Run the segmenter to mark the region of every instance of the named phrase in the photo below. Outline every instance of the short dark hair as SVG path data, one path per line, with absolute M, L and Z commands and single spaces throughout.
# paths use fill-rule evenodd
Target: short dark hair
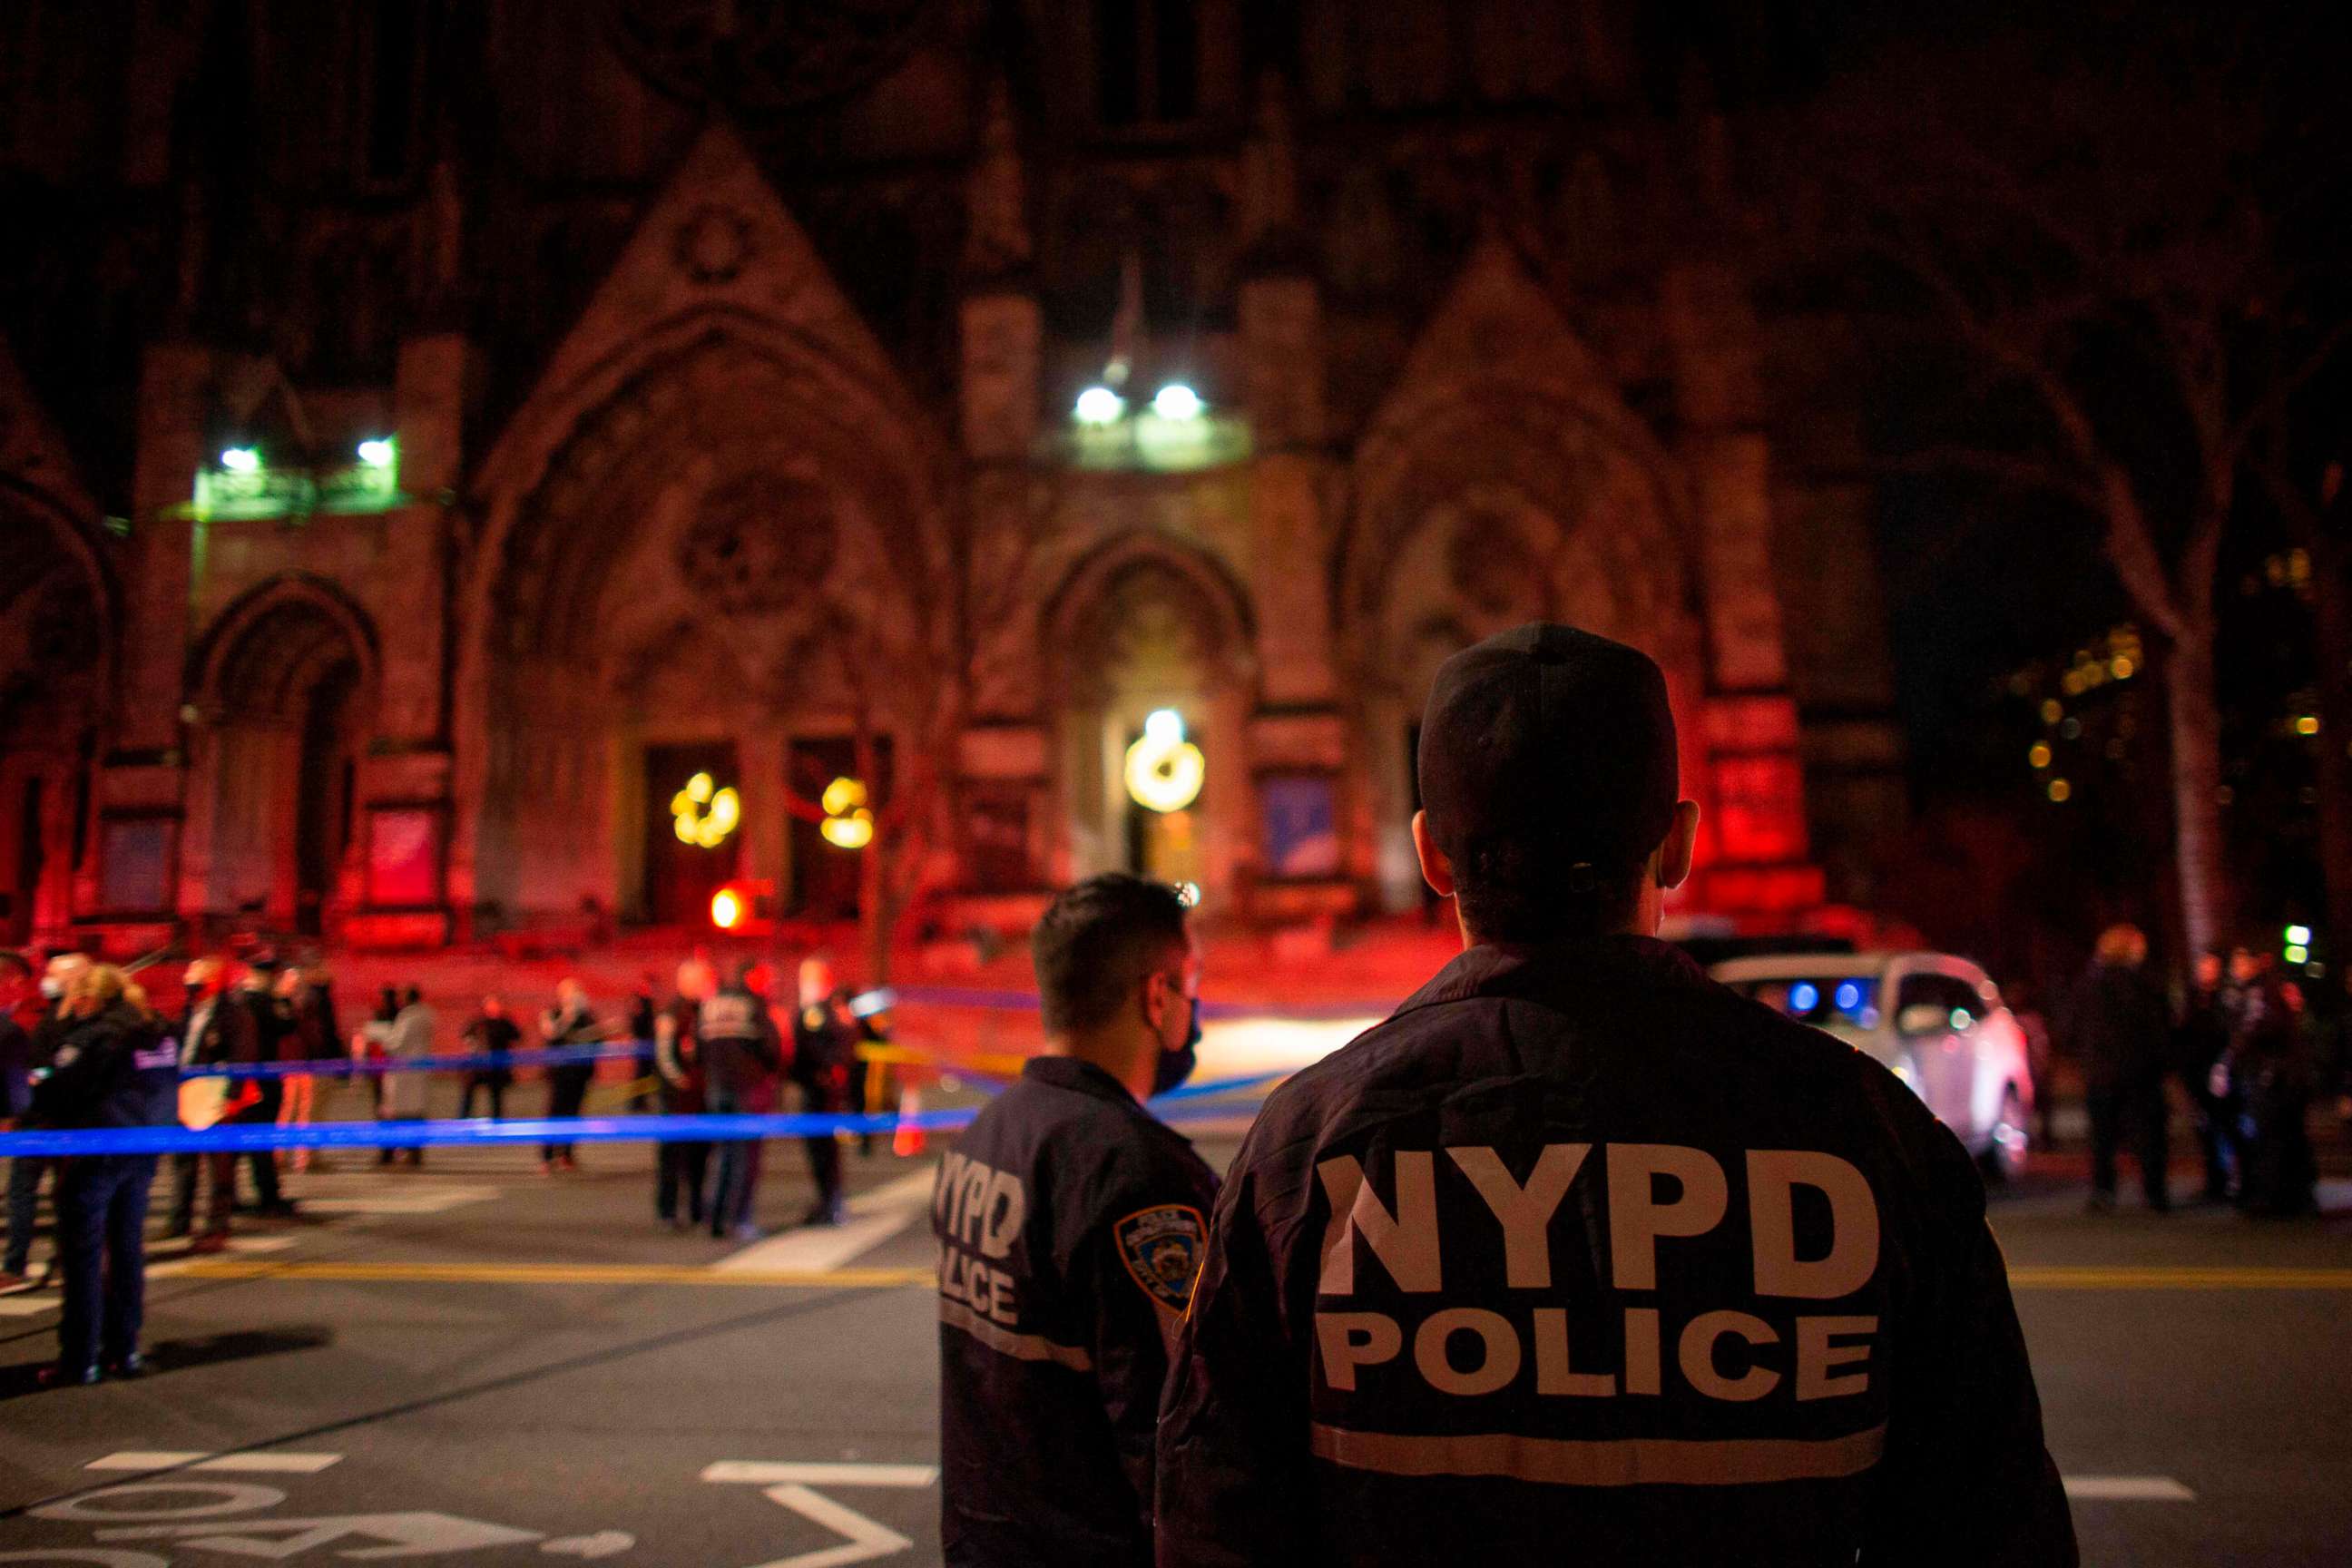
M 1625 926 L 1638 906 L 1647 858 L 1628 867 L 1601 868 L 1570 860 L 1567 852 L 1539 841 L 1493 837 L 1473 839 L 1451 856 L 1459 916 L 1475 939 L 1490 942 L 1531 943 L 1609 933 Z
M 1146 979 L 1167 961 L 1171 949 L 1181 950 L 1186 942 L 1187 907 L 1176 888 L 1120 871 L 1089 878 L 1058 894 L 1040 918 L 1032 934 L 1032 952 L 1046 1031 L 1053 1036 L 1097 1027 L 1109 1021 Z

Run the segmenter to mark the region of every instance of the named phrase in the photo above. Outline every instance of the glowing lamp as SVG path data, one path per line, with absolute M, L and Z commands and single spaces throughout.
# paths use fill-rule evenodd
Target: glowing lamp
M 220 455 L 221 468 L 235 473 L 248 474 L 258 472 L 262 466 L 261 455 L 256 448 L 246 447 L 232 447 L 223 450 Z
M 1201 902 L 1202 891 L 1197 882 L 1188 880 L 1175 884 L 1175 889 L 1181 906 L 1186 909 L 1196 908 Z
M 373 437 L 360 442 L 355 449 L 362 463 L 373 468 L 390 468 L 395 460 L 396 447 L 394 441 L 389 437 Z
M 862 781 L 845 775 L 835 779 L 826 786 L 821 797 L 822 807 L 828 816 L 844 816 L 868 804 L 868 793 Z
M 732 931 L 741 924 L 746 911 L 742 897 L 732 887 L 722 887 L 713 894 L 710 905 L 710 913 L 713 925 L 722 931 Z
M 2292 964 L 2303 964 L 2308 961 L 2309 952 L 2307 948 L 2298 945 L 2290 945 L 2284 949 L 2282 955 L 2285 963 Z
M 695 773 L 674 796 L 670 804 L 676 837 L 684 844 L 714 849 L 730 836 L 740 821 L 740 799 L 734 787 L 718 787 L 709 772 Z
M 1152 398 L 1152 411 L 1162 419 L 1173 421 L 1188 421 L 1199 418 L 1204 411 L 1204 403 L 1193 389 L 1181 382 L 1173 382 L 1161 386 Z
M 2296 733 L 2303 736 L 2311 736 L 2318 734 L 2322 726 L 2317 716 L 2305 715 L 2297 718 L 2294 725 Z
M 1080 424 L 1099 426 L 1108 426 L 1117 422 L 1125 412 L 1125 400 L 1108 386 L 1097 384 L 1087 387 L 1077 396 L 1073 415 Z
M 1841 983 L 1834 994 L 1834 1002 L 1839 1010 L 1850 1014 L 1856 1012 L 1862 1004 L 1862 992 L 1860 986 L 1853 981 Z
M 847 815 L 828 816 L 820 826 L 821 835 L 830 845 L 847 850 L 862 849 L 871 843 L 874 834 L 874 824 L 871 812 L 863 806 Z
M 2029 762 L 2033 768 L 2038 770 L 2049 768 L 2053 760 L 2052 748 L 2045 742 L 2036 742 L 2029 750 Z
M 2283 935 L 2287 945 L 2306 946 L 2310 943 L 2313 934 L 2311 928 L 2302 924 L 2292 924 L 2285 927 Z
M 2072 788 L 2070 782 L 2063 778 L 2053 778 L 2046 785 L 2046 795 L 2053 803 L 2063 803 L 2071 797 Z
M 1200 749 L 1186 740 L 1181 717 L 1172 709 L 1157 710 L 1146 719 L 1143 734 L 1127 749 L 1123 779 L 1131 799 L 1147 809 L 1164 814 L 1181 810 L 1198 799 L 1205 779 L 1205 763 Z
M 1800 982 L 1790 988 L 1787 997 L 1788 1007 L 1790 1014 L 1799 1016 L 1809 1014 L 1819 1005 L 1819 989 L 1810 983 Z

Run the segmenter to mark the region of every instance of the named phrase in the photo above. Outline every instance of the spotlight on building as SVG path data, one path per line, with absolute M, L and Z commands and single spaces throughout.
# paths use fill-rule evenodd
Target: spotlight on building
M 262 458 L 257 449 L 248 447 L 230 447 L 220 453 L 220 466 L 230 472 L 247 474 L 258 472 L 262 466 Z
M 1116 423 L 1125 412 L 1125 400 L 1108 386 L 1097 384 L 1087 387 L 1077 397 L 1074 411 L 1075 417 L 1080 424 L 1097 426 L 1106 426 Z
M 1190 421 L 1201 417 L 1206 408 L 1203 401 L 1192 388 L 1181 382 L 1173 382 L 1161 386 L 1152 399 L 1152 411 L 1161 418 L 1172 421 Z
M 392 467 L 396 458 L 395 441 L 390 437 L 373 437 L 360 442 L 357 447 L 357 455 L 362 463 L 373 468 L 384 468 Z

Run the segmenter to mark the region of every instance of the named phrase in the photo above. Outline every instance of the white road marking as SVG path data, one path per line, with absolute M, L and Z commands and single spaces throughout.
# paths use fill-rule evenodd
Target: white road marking
M 919 1489 L 936 1483 L 940 1471 L 935 1466 L 843 1462 L 794 1462 L 723 1461 L 710 1464 L 699 1474 L 701 1481 L 718 1483 L 875 1486 Z
M 442 1213 L 466 1205 L 491 1200 L 499 1195 L 499 1188 L 483 1185 L 415 1186 L 404 1184 L 395 1191 L 348 1196 L 304 1196 L 300 1205 L 303 1213 L 328 1215 L 418 1215 Z
M 852 1199 L 848 1205 L 852 1217 L 841 1226 L 808 1226 L 757 1242 L 713 1264 L 713 1269 L 725 1272 L 785 1270 L 829 1272 L 839 1268 L 905 1229 L 929 1203 L 933 1174 L 928 1170 L 909 1173 Z
M 86 1470 L 153 1470 L 184 1467 L 205 1471 L 266 1474 L 316 1474 L 341 1461 L 341 1454 L 280 1451 L 231 1453 L 214 1456 L 205 1451 L 150 1451 L 130 1450 L 108 1455 L 86 1464 Z
M 721 1461 L 708 1466 L 700 1475 L 705 1482 L 736 1482 L 761 1485 L 771 1500 L 845 1538 L 841 1543 L 761 1564 L 757 1568 L 836 1568 L 910 1550 L 913 1541 L 813 1489 L 817 1485 L 922 1489 L 935 1483 L 939 1471 L 931 1466 L 826 1462 Z
M 635 1537 L 625 1531 L 606 1530 L 593 1534 L 542 1542 L 539 1549 L 542 1553 L 574 1556 L 586 1560 L 592 1560 L 630 1550 L 635 1543 Z
M 2166 1501 L 2194 1502 L 2198 1494 L 2175 1479 L 2155 1476 L 2065 1476 L 2063 1488 L 2070 1500 L 2104 1501 Z
M 174 1541 L 189 1548 L 244 1557 L 277 1560 L 293 1557 L 320 1547 L 346 1543 L 335 1555 L 349 1559 L 379 1559 L 444 1554 L 541 1541 L 544 1533 L 429 1511 L 405 1511 L 364 1515 L 205 1521 L 100 1530 L 94 1533 L 99 1542 Z

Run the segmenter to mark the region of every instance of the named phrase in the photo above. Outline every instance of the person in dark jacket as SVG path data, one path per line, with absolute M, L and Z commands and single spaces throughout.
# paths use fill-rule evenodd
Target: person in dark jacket
M 2147 1209 L 2168 1214 L 2166 1058 L 2173 1041 L 2164 994 L 2145 972 L 2147 942 L 2137 927 L 2119 923 L 2101 933 L 2091 965 L 2067 997 L 2058 1031 L 2084 1069 L 2092 1147 L 2092 1194 L 2088 1204 L 2095 1212 L 2111 1212 L 2115 1206 L 2117 1149 L 2126 1130 L 2132 1134 Z
M 1158 1563 L 1167 1568 L 1262 1564 L 1822 1564 L 2073 1568 L 2078 1550 L 1979 1176 L 1966 1151 L 1897 1078 L 1853 1047 L 1726 989 L 1655 936 L 1664 895 L 1690 871 L 1698 808 L 1679 799 L 1675 729 L 1660 668 L 1636 650 L 1566 626 L 1535 624 L 1490 638 L 1447 661 L 1430 693 L 1420 740 L 1416 847 L 1431 889 L 1454 900 L 1465 951 L 1383 1023 L 1275 1090 L 1228 1171 L 1166 1394 L 1159 1436 Z
M 2227 1081 L 2216 1087 L 2241 1108 L 2242 1173 L 2236 1200 L 2244 1213 L 2269 1217 L 2295 1217 L 2315 1212 L 2316 1167 L 2306 1125 L 2315 1080 L 2305 1000 L 2297 984 L 2270 974 L 2252 988 L 2228 1052 L 2217 1070 Z
M 542 1034 L 549 1047 L 576 1047 L 602 1043 L 605 1031 L 593 1013 L 584 987 L 577 979 L 568 978 L 559 983 L 556 1005 L 542 1016 Z M 550 1100 L 547 1115 L 551 1119 L 574 1119 L 580 1115 L 597 1065 L 593 1059 L 552 1065 L 546 1069 Z M 541 1146 L 542 1163 L 547 1173 L 577 1169 L 575 1144 L 558 1141 Z
M 203 956 L 191 963 L 184 975 L 186 1008 L 174 1033 L 180 1042 L 182 1068 L 257 1061 L 259 1047 L 249 1012 L 236 1005 L 226 990 L 227 966 L 219 957 Z M 195 1218 L 195 1198 L 200 1169 L 210 1185 L 204 1226 L 194 1237 L 192 1250 L 215 1253 L 226 1247 L 234 1205 L 236 1155 L 228 1152 L 184 1152 L 173 1155 L 173 1191 L 166 1237 L 190 1236 Z M 206 1080 L 229 1098 L 247 1091 L 238 1080 L 215 1079 Z
M 766 1114 L 773 1110 L 782 1057 L 780 1034 L 769 1011 L 765 965 L 745 965 L 732 983 L 720 988 L 699 1006 L 697 1026 L 707 1110 L 715 1115 Z M 753 1214 L 763 1150 L 759 1140 L 728 1139 L 719 1145 L 718 1176 L 709 1206 L 710 1235 L 751 1241 L 761 1234 Z
M 2203 1162 L 2205 1198 L 2215 1203 L 2230 1197 L 2234 1157 L 2228 1105 L 2211 1093 L 2211 1069 L 2227 1053 L 2240 1000 L 2226 984 L 2223 955 L 2217 950 L 2197 954 L 2174 1037 L 2174 1066 L 2197 1113 L 2196 1128 Z
M 265 953 L 254 959 L 236 993 L 235 1001 L 250 1016 L 256 1062 L 274 1064 L 285 1059 L 287 1043 L 296 1036 L 296 1024 L 290 1002 L 278 994 L 277 983 L 279 967 L 276 957 Z M 256 1187 L 255 1212 L 265 1216 L 286 1217 L 294 1215 L 297 1206 L 280 1191 L 276 1152 L 259 1148 L 245 1153 Z M 249 1079 L 249 1100 L 232 1119 L 234 1125 L 276 1126 L 284 1105 L 286 1079 L 271 1074 Z
M 1151 1562 L 1155 1426 L 1170 1344 L 1191 1296 L 1216 1182 L 1187 1142 L 1148 1113 L 1142 1101 L 1182 1080 L 1194 1058 L 1200 962 L 1180 895 L 1167 885 L 1117 873 L 1079 883 L 1055 900 L 1034 928 L 1033 952 L 1048 1045 L 982 1111 L 938 1168 L 931 1215 L 939 1258 L 943 1545 L 950 1568 L 1113 1568 Z
M 653 1027 L 660 1113 L 667 1115 L 700 1115 L 707 1110 L 706 1087 L 698 1040 L 698 1014 L 711 985 L 708 966 L 691 962 L 678 967 L 678 995 L 656 1017 Z M 711 1145 L 698 1140 L 668 1140 L 657 1143 L 656 1218 L 682 1232 L 706 1223 L 705 1184 Z
M 156 1160 L 153 1154 L 79 1154 L 61 1161 L 58 1196 L 59 1251 L 65 1281 L 58 1362 L 46 1381 L 57 1384 L 95 1384 L 102 1368 L 118 1376 L 135 1376 L 144 1370 L 138 1344 L 143 1315 L 143 1230 Z M 61 1129 L 117 1129 L 168 1125 L 175 1120 L 179 1047 L 119 968 L 100 964 L 80 973 L 67 999 L 68 1028 L 52 1070 L 37 1091 L 45 1125 Z
M 65 993 L 76 978 L 89 966 L 88 958 L 76 952 L 51 957 L 37 987 L 41 1005 L 28 1031 L 9 1016 L 0 1025 L 0 1033 L 15 1032 L 7 1115 L 16 1125 L 28 1129 L 39 1124 L 31 1096 L 34 1074 L 47 1068 L 62 1040 L 65 1027 L 62 1013 Z M 0 1256 L 0 1289 L 25 1285 L 37 1215 L 40 1183 L 55 1163 L 46 1158 L 19 1156 L 10 1159 L 5 1256 Z
M 800 1007 L 795 1016 L 790 1076 L 801 1093 L 801 1108 L 805 1113 L 839 1115 L 852 1108 L 851 1085 L 859 1041 L 874 1037 L 849 1011 L 847 991 L 835 986 L 830 960 L 814 955 L 802 961 L 798 976 Z M 817 1195 L 802 1224 L 837 1226 L 845 1217 L 839 1139 L 830 1133 L 803 1139 Z
M 467 1025 L 461 1035 L 469 1055 L 505 1057 L 515 1049 L 520 1039 L 520 1028 L 506 1015 L 501 998 L 494 994 L 483 996 L 478 1016 Z M 512 1083 L 512 1068 L 503 1065 L 469 1068 L 461 1092 L 460 1119 L 471 1119 L 478 1089 L 486 1096 L 491 1121 L 502 1120 L 505 1091 Z

